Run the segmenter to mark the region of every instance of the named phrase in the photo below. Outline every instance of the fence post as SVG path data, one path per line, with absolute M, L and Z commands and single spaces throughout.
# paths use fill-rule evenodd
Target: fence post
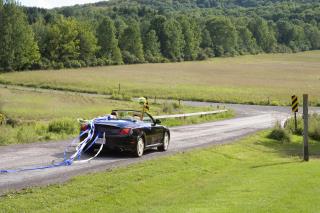
M 309 95 L 305 94 L 303 96 L 303 109 L 304 127 L 303 135 L 304 143 L 303 151 L 304 157 L 304 161 L 309 161 L 308 137 L 308 96 Z

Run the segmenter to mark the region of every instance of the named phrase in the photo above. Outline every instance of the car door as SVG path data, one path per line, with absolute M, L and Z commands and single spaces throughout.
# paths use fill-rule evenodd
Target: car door
M 155 124 L 155 120 L 148 114 L 146 113 L 144 114 L 144 118 L 145 118 L 147 122 L 151 123 L 151 144 L 156 144 L 161 143 L 163 135 L 163 127 L 161 125 Z

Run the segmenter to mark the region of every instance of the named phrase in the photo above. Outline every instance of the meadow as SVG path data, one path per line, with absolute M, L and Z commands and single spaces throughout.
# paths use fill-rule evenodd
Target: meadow
M 66 210 L 72 212 L 139 212 L 290 212 L 317 212 L 319 208 L 320 197 L 318 197 L 320 176 L 318 171 L 320 147 L 318 142 L 311 141 L 310 145 L 311 155 L 311 162 L 301 162 L 302 138 L 294 135 L 291 143 L 283 143 L 268 138 L 270 131 L 264 131 L 232 144 L 212 147 L 206 149 L 180 153 L 176 155 L 148 161 L 122 168 L 118 168 L 111 171 L 77 177 L 66 183 L 39 188 L 31 188 L 19 193 L 12 193 L 0 198 L 2 212 L 60 212 Z
M 289 105 L 291 95 L 295 94 L 301 97 L 304 92 L 310 94 L 311 105 L 320 105 L 320 51 L 311 51 L 293 54 L 268 54 L 241 56 L 230 58 L 215 58 L 207 61 L 157 64 L 145 64 L 74 69 L 39 71 L 15 72 L 0 75 L 0 82 L 4 84 L 22 85 L 32 87 L 76 91 L 105 94 L 116 94 L 120 83 L 121 88 L 120 92 L 130 97 L 144 96 L 162 98 L 238 103 L 273 105 Z
M 39 141 L 58 140 L 74 137 L 79 133 L 79 123 L 76 119 L 91 119 L 108 114 L 115 109 L 130 109 L 141 110 L 139 103 L 135 101 L 128 101 L 114 100 L 102 97 L 92 97 L 87 95 L 71 94 L 64 92 L 46 92 L 4 88 L 0 88 L 0 112 L 4 114 L 8 118 L 7 125 L 0 125 L 0 146 L 5 145 L 21 143 L 30 143 Z M 192 107 L 183 105 L 179 105 L 179 101 L 173 102 L 154 103 L 150 100 L 150 113 L 154 115 L 174 114 L 216 110 L 212 107 Z M 192 124 L 213 121 L 230 118 L 234 116 L 233 111 L 229 111 L 221 114 L 199 117 L 201 116 L 197 116 L 184 119 L 169 119 L 163 120 L 163 125 L 174 126 Z

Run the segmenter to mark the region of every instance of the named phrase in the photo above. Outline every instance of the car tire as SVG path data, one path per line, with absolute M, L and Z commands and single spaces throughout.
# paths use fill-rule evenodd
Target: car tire
M 142 137 L 140 137 L 137 139 L 137 143 L 136 148 L 134 152 L 135 156 L 138 157 L 142 157 L 144 152 L 145 145 L 144 141 Z
M 165 132 L 164 135 L 162 145 L 158 147 L 158 150 L 163 152 L 168 150 L 169 145 L 170 141 L 170 138 L 168 132 Z

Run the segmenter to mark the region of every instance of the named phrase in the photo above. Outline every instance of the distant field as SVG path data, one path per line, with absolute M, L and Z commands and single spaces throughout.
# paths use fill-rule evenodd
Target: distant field
M 8 117 L 16 119 L 35 121 L 47 121 L 59 118 L 70 118 L 75 119 L 80 118 L 84 118 L 88 119 L 107 114 L 110 114 L 113 109 L 132 109 L 141 110 L 141 107 L 138 102 L 130 101 L 121 101 L 102 98 L 98 98 L 76 95 L 53 93 L 47 93 L 28 91 L 24 91 L 12 89 L 0 88 L 0 95 L 2 106 L 1 105 L 2 110 Z M 196 107 L 182 106 L 179 108 L 173 108 L 172 104 L 165 105 L 161 104 L 154 104 L 150 101 L 151 114 L 174 114 L 181 113 L 213 110 L 215 108 L 207 107 Z M 163 111 L 165 107 L 168 108 L 165 112 Z M 176 105 L 178 105 L 177 101 Z
M 12 120 L 8 125 L 0 125 L 0 146 L 4 145 L 22 143 L 27 143 L 39 141 L 58 140 L 74 137 L 78 134 L 79 129 L 78 118 L 90 119 L 110 113 L 114 109 L 131 109 L 142 110 L 138 102 L 130 101 L 121 101 L 108 99 L 101 97 L 90 97 L 87 95 L 78 95 L 61 92 L 53 92 L 25 91 L 17 89 L 12 89 L 0 88 L 0 112 L 3 113 Z M 203 111 L 210 111 L 216 109 L 211 107 L 194 107 L 179 105 L 178 102 L 166 102 L 159 104 L 154 104 L 150 100 L 151 114 L 155 115 L 160 114 L 174 114 Z M 227 112 L 215 115 L 203 116 L 196 116 L 184 119 L 171 119 L 163 120 L 163 124 L 169 126 L 175 126 L 200 123 L 219 120 L 230 118 L 235 115 L 231 110 Z M 51 131 L 49 127 L 51 125 L 60 126 L 59 131 Z
M 285 105 L 289 104 L 291 95 L 296 94 L 300 96 L 304 93 L 309 93 L 313 105 L 320 105 L 320 51 L 314 51 L 294 54 L 266 54 L 254 56 L 243 56 L 232 58 L 218 58 L 207 61 L 199 62 L 191 62 L 160 64 L 150 64 L 102 67 L 94 68 L 73 69 L 57 71 L 35 71 L 29 72 L 0 74 L 0 82 L 4 83 L 24 85 L 35 87 L 52 88 L 56 89 L 80 91 L 108 94 L 118 91 L 118 84 L 121 83 L 121 91 L 127 95 L 132 96 L 145 96 L 163 98 L 170 98 L 190 100 L 202 100 L 223 102 L 244 103 L 264 104 Z
M 241 213 L 254 212 L 318 212 L 320 204 L 319 189 L 319 160 L 320 146 L 318 142 L 310 141 L 311 161 L 307 163 L 302 162 L 300 157 L 302 150 L 301 137 L 294 136 L 293 143 L 282 143 L 266 138 L 268 132 L 264 132 L 249 137 L 231 145 L 217 146 L 207 149 L 181 153 L 173 156 L 160 158 L 124 168 L 115 169 L 111 171 L 77 177 L 67 183 L 47 187 L 27 189 L 23 192 L 8 195 L 0 198 L 1 211 L 6 212 L 127 212 L 210 212 L 237 212 Z

